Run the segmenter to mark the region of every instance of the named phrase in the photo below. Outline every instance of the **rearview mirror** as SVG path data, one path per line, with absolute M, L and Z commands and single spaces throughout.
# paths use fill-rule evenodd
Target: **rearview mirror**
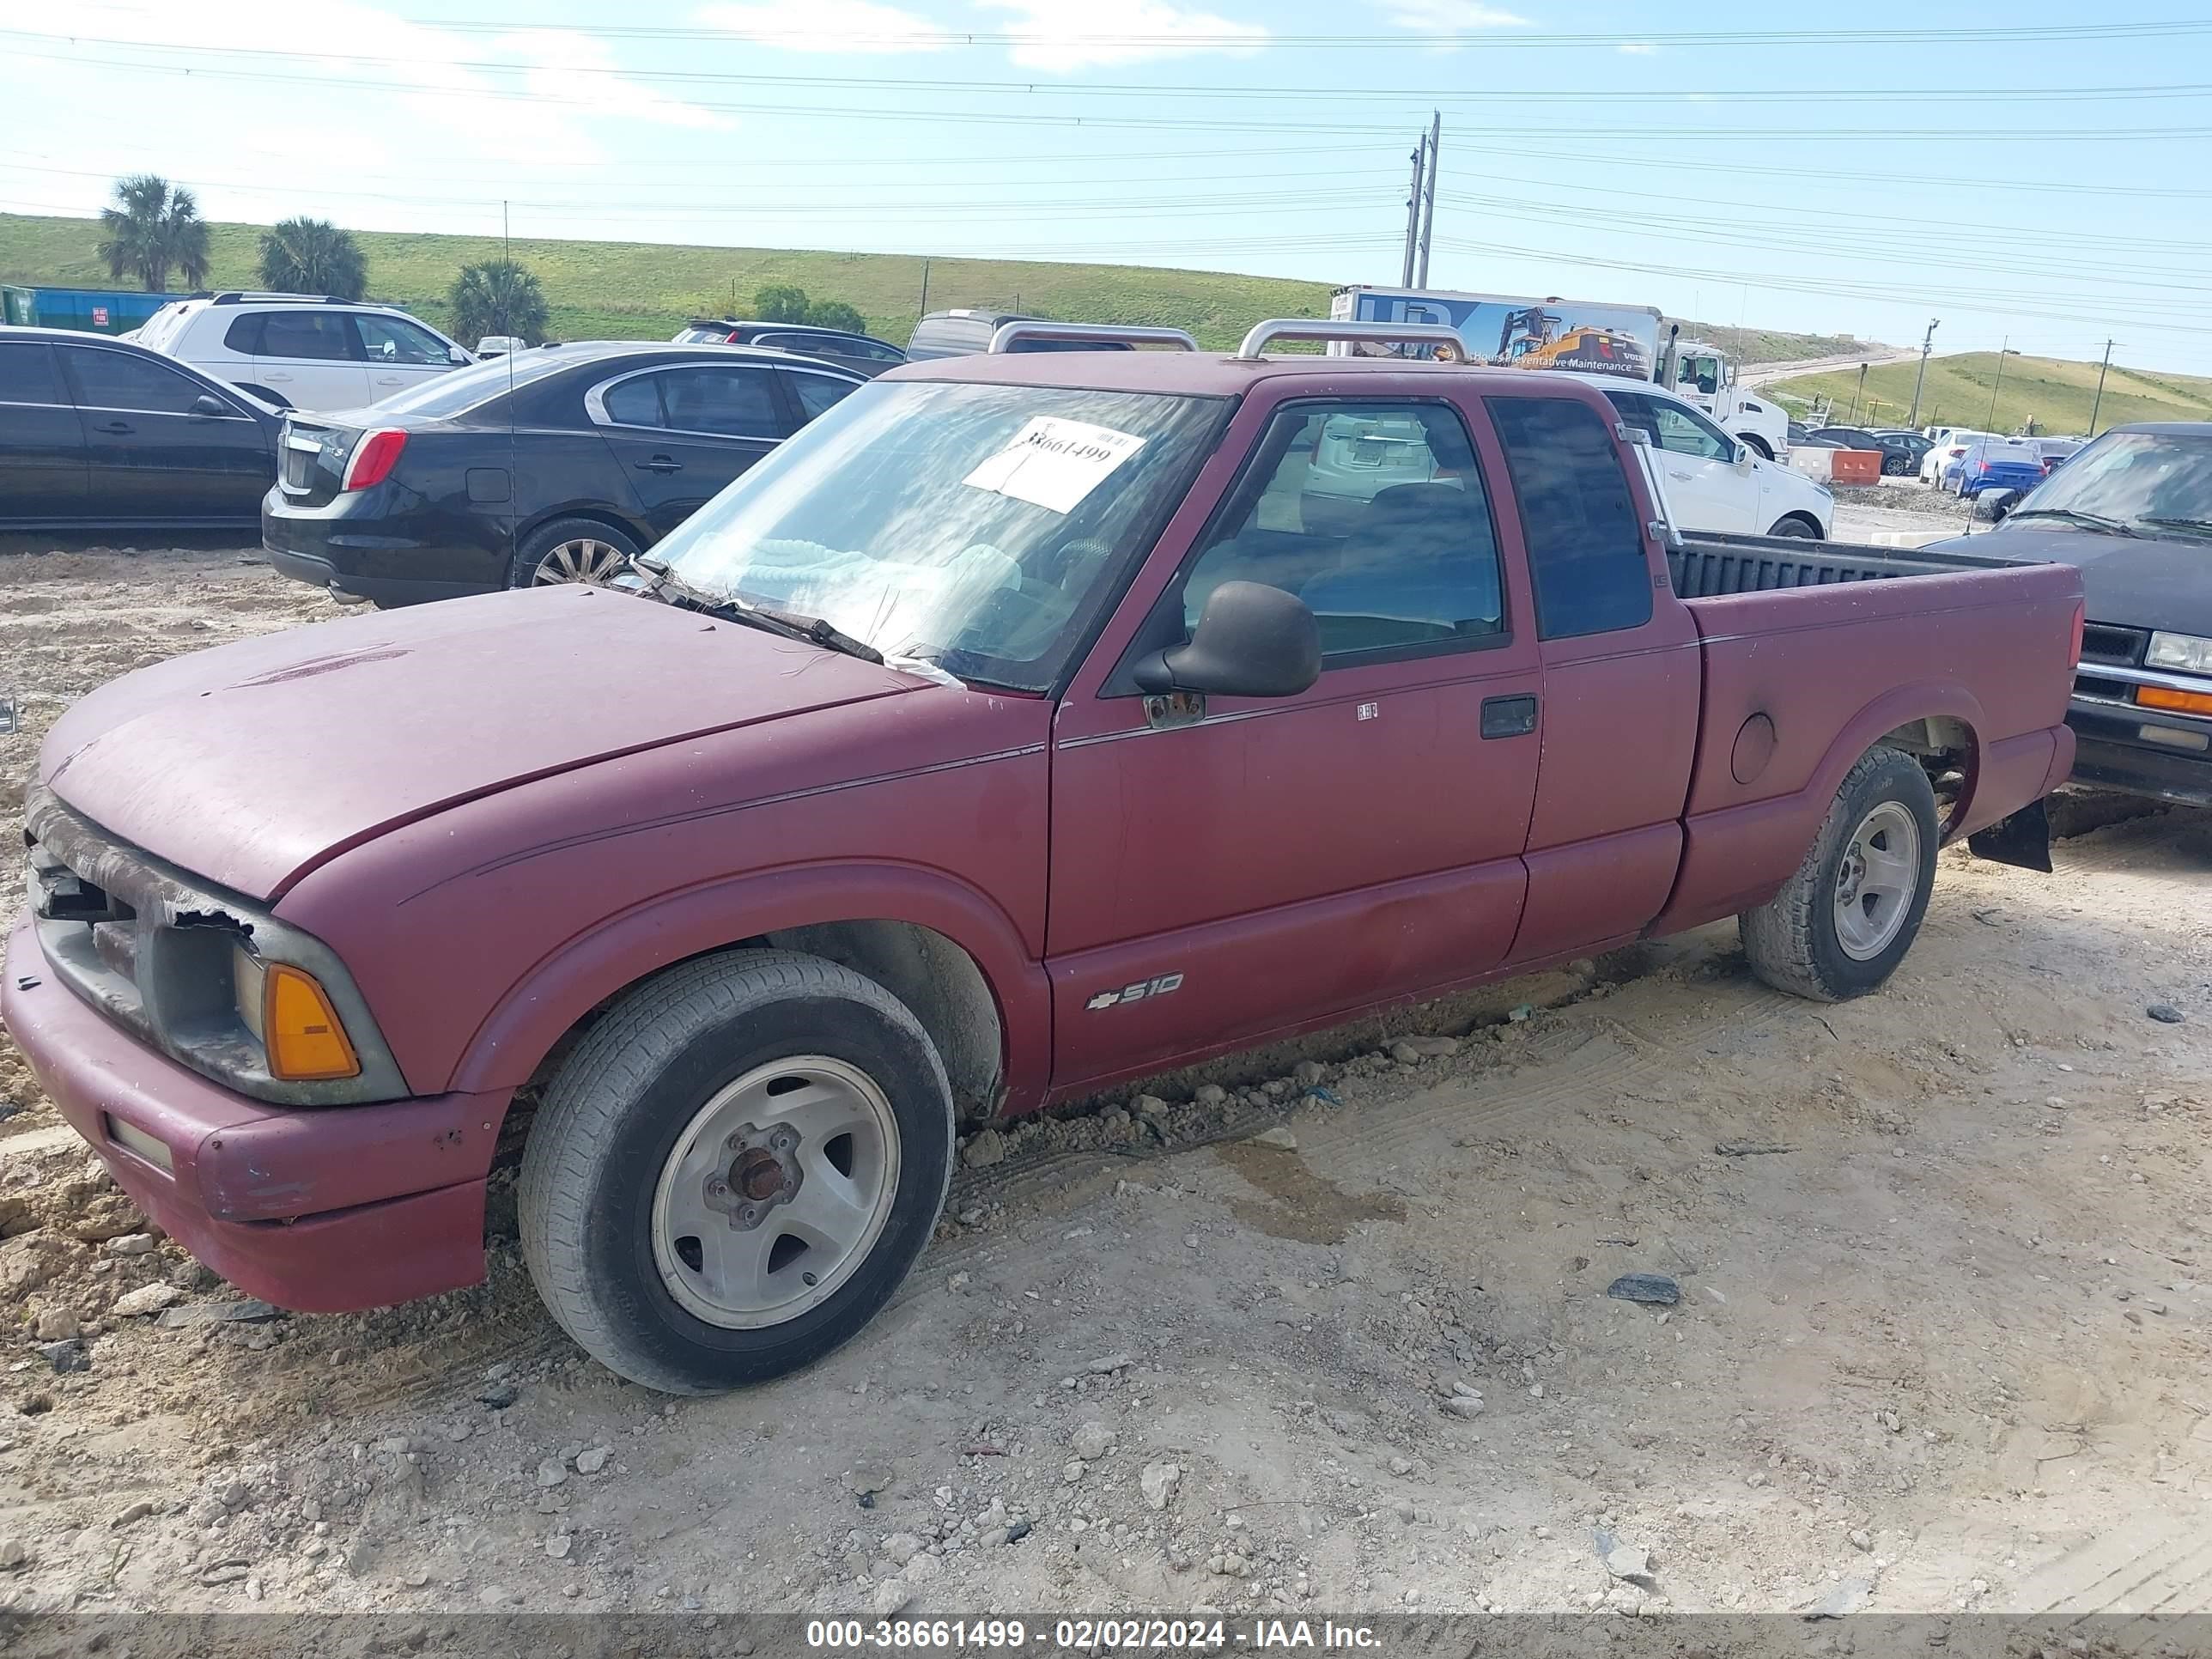
M 1319 677 L 1322 653 L 1317 621 L 1303 600 L 1282 589 L 1260 583 L 1234 580 L 1224 582 L 1211 593 L 1189 640 L 1138 663 L 1133 676 L 1140 689 L 1153 695 L 1177 691 L 1263 697 L 1287 697 L 1307 690 Z

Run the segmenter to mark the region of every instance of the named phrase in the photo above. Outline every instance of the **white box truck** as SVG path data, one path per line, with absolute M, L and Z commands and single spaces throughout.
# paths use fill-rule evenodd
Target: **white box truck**
M 1706 410 L 1723 428 L 1769 460 L 1786 449 L 1787 417 L 1783 410 L 1741 389 L 1724 354 L 1704 342 L 1682 343 L 1656 307 L 1351 284 L 1334 291 L 1330 319 L 1441 325 L 1458 332 L 1472 362 L 1535 368 L 1561 368 L 1620 375 L 1666 385 Z M 1358 349 L 1421 355 L 1425 347 L 1364 347 Z

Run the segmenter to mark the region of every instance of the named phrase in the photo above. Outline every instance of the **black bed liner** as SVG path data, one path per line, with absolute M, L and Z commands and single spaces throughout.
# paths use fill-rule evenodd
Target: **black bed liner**
M 1704 533 L 1680 538 L 1667 553 L 1668 574 L 1676 595 L 1685 599 L 1796 587 L 1948 574 L 2011 563 L 1960 553 L 1904 555 L 1870 546 L 1798 538 Z

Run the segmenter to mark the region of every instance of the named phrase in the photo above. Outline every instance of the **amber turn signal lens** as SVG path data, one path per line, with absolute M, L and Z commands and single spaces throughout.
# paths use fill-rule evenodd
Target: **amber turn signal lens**
M 2212 694 L 2175 690 L 2166 688 L 2145 685 L 2136 688 L 2136 701 L 2139 706 L 2200 715 L 2212 715 Z
M 319 1080 L 354 1077 L 360 1073 L 360 1061 L 324 989 L 313 977 L 298 968 L 279 963 L 267 966 L 262 1033 L 271 1077 L 285 1080 Z

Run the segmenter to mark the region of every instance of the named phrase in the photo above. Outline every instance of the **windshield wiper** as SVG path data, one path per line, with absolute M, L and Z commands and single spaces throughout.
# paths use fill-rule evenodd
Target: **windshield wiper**
M 875 647 L 842 632 L 824 619 L 778 611 L 710 594 L 684 582 L 665 562 L 639 554 L 629 562 L 651 579 L 644 593 L 665 602 L 880 665 L 885 659 Z
M 2212 535 L 2212 520 L 2191 517 L 2144 517 L 2140 522 L 2165 528 L 2172 528 L 2204 535 Z
M 2140 533 L 2124 521 L 2106 516 L 2073 510 L 2045 507 L 2016 511 L 2008 515 L 2008 522 L 2033 518 L 2051 518 L 2132 537 Z

